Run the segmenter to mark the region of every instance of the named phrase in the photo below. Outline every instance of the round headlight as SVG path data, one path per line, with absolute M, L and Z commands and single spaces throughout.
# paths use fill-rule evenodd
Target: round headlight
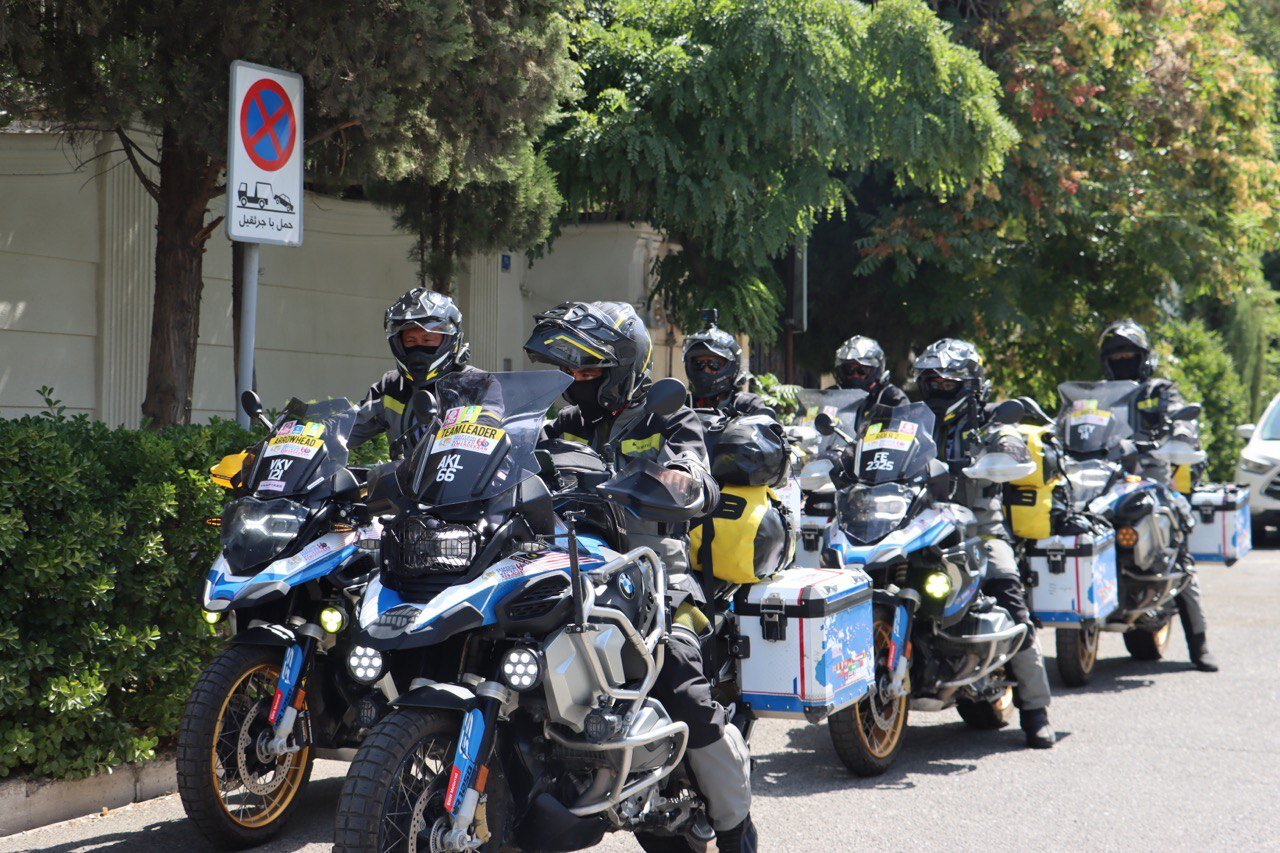
M 348 669 L 353 679 L 363 684 L 370 684 L 378 680 L 382 675 L 384 663 L 381 653 L 375 649 L 363 646 L 356 646 L 348 654 L 347 663 Z
M 216 625 L 223 619 L 223 613 L 203 610 L 202 615 L 205 622 L 210 625 Z
M 943 599 L 950 593 L 952 586 L 951 581 L 948 575 L 942 572 L 934 572 L 926 577 L 923 587 L 924 592 L 932 598 L 939 599 Z
M 342 609 L 328 605 L 319 612 L 319 621 L 321 626 L 327 633 L 336 634 L 340 632 L 346 625 L 346 616 Z
M 501 678 L 507 686 L 517 691 L 527 691 L 537 686 L 542 677 L 542 665 L 539 655 L 533 650 L 525 648 L 515 648 L 507 652 L 503 657 L 500 670 Z

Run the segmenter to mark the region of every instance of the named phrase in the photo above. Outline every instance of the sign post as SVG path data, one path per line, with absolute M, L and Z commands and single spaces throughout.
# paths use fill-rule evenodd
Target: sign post
M 244 243 L 240 332 L 240 360 L 236 386 L 237 421 L 246 429 L 250 420 L 238 402 L 242 393 L 253 388 L 255 335 L 260 243 L 301 246 L 303 234 L 303 83 L 299 74 L 236 60 L 231 65 L 228 131 L 226 231 L 231 240 Z

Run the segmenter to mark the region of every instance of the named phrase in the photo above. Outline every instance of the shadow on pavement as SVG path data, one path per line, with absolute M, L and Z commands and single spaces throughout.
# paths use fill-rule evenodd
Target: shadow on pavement
M 32 848 L 32 853 L 154 853 L 180 851 L 184 853 L 201 853 L 218 849 L 202 840 L 192 824 L 184 819 L 159 822 L 140 827 L 132 831 L 93 836 L 77 841 Z M 332 844 L 334 815 L 343 780 L 339 777 L 314 781 L 306 789 L 301 803 L 283 832 L 272 841 L 254 849 L 260 853 L 283 853 L 296 850 L 307 844 L 322 844 L 327 848 Z
M 992 754 L 1025 749 L 1024 736 L 1015 722 L 1000 731 L 976 731 L 959 722 L 940 725 L 908 726 L 903 747 L 894 765 L 881 776 L 866 778 L 854 776 L 838 759 L 825 725 L 797 728 L 788 732 L 790 752 L 757 755 L 752 787 L 771 796 L 795 796 L 854 787 L 892 789 L 912 788 L 916 786 L 910 777 L 915 775 L 952 776 L 970 773 L 976 769 L 978 760 Z M 1060 739 L 1068 735 L 1059 731 Z
M 1046 667 L 1050 675 L 1052 689 L 1055 696 L 1065 696 L 1096 693 L 1118 693 L 1149 687 L 1154 684 L 1157 677 L 1195 671 L 1194 667 L 1187 661 L 1140 661 L 1127 657 L 1102 658 L 1097 661 L 1092 679 L 1089 684 L 1077 687 L 1067 687 L 1058 676 L 1056 657 L 1045 656 Z

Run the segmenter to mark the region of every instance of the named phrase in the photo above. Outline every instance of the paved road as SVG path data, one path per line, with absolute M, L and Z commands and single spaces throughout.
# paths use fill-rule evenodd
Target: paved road
M 908 742 L 895 769 L 875 780 L 855 780 L 837 763 L 825 728 L 771 721 L 757 728 L 756 817 L 766 850 L 930 849 L 1103 850 L 1187 850 L 1280 849 L 1280 583 L 1280 551 L 1256 552 L 1233 568 L 1206 567 L 1202 573 L 1213 646 L 1225 666 L 1216 676 L 1191 670 L 1178 632 L 1168 660 L 1153 664 L 1130 662 L 1118 635 L 1104 635 L 1098 674 L 1087 689 L 1057 689 L 1052 715 L 1061 742 L 1051 752 L 1027 751 L 1017 730 L 977 734 L 964 729 L 954 712 L 914 715 Z M 55 853 L 203 850 L 173 796 L 0 840 L 0 853 L 22 850 Z M 328 851 L 331 823 L 344 765 L 326 762 L 319 766 L 305 808 L 286 834 L 263 851 Z M 618 836 L 600 847 L 608 851 L 638 851 L 631 839 Z

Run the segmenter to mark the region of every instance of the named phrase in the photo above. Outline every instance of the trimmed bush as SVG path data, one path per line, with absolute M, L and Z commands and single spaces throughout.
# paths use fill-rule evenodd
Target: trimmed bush
M 1209 455 L 1206 479 L 1219 482 L 1234 481 L 1236 464 L 1243 442 L 1234 432 L 1235 425 L 1248 421 L 1249 399 L 1247 391 L 1220 335 L 1206 327 L 1200 319 L 1163 323 L 1157 332 L 1166 343 L 1160 347 L 1163 360 L 1158 373 L 1177 382 L 1181 392 L 1188 403 L 1200 402 L 1203 407 L 1200 423 L 1202 444 Z
M 222 455 L 246 446 L 253 438 L 230 421 L 154 432 L 111 428 L 83 417 L 66 418 L 55 407 L 47 414 L 0 422 L 0 777 L 15 772 L 73 778 L 124 762 L 147 758 L 175 732 L 184 699 L 200 667 L 218 642 L 199 615 L 198 596 L 203 574 L 216 555 L 218 536 L 202 520 L 219 513 L 226 494 L 209 480 L 208 467 Z

